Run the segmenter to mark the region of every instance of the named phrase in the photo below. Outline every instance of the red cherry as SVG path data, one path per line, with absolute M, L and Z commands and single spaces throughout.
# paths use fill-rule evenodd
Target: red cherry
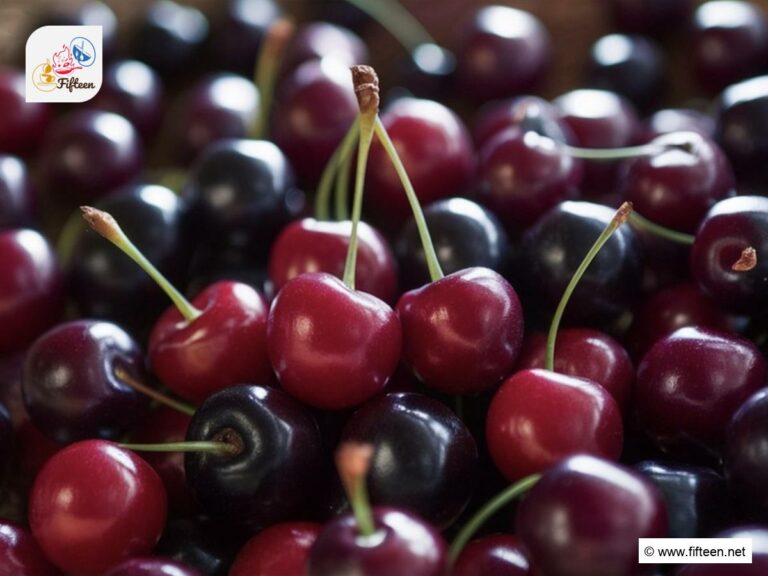
M 401 327 L 397 316 L 389 306 L 374 296 L 349 289 L 340 279 L 325 273 L 312 273 L 298 276 L 286 284 L 273 302 L 267 325 L 267 338 L 270 357 L 279 381 L 286 391 L 301 401 L 315 407 L 327 409 L 341 409 L 358 405 L 381 391 L 398 365 L 401 351 Z
M 529 572 L 529 563 L 523 551 L 522 546 L 517 537 L 509 534 L 494 534 L 469 542 L 455 561 L 451 576 L 527 576 Z
M 305 218 L 289 225 L 281 232 L 272 247 L 269 264 L 269 275 L 276 293 L 291 279 L 305 272 L 325 272 L 341 278 L 343 274 L 351 230 L 351 221 L 337 222 L 318 221 L 312 218 Z M 355 284 L 357 289 L 375 296 L 387 302 L 394 301 L 397 289 L 397 276 L 394 256 L 386 240 L 376 229 L 361 221 L 358 226 L 358 249 Z
M 476 267 L 459 271 L 403 295 L 396 307 L 402 323 L 404 359 L 427 386 L 448 393 L 471 394 L 491 388 L 512 371 L 522 343 L 524 321 L 522 307 L 514 289 L 501 275 L 487 268 Z
M 509 481 L 514 481 L 534 473 L 540 472 L 574 454 L 590 454 L 609 459 L 617 459 L 621 452 L 623 436 L 622 420 L 618 406 L 612 396 L 602 387 L 587 380 L 536 369 L 518 372 L 503 383 L 491 401 L 486 420 L 486 437 L 489 451 L 496 466 Z
M 29 509 L 29 520 L 32 532 L 47 557 L 62 570 L 80 575 L 99 575 L 125 558 L 149 553 L 160 537 L 166 518 L 167 498 L 161 480 L 150 466 L 138 456 L 108 441 L 88 440 L 69 445 L 51 458 L 37 477 L 30 494 Z
M 322 525 L 311 522 L 286 522 L 271 526 L 250 539 L 239 552 L 229 572 L 229 576 L 305 576 L 307 572 L 306 564 L 310 548 L 316 539 Z
M 202 314 L 194 320 L 187 323 L 176 307 L 171 307 L 159 318 L 150 336 L 149 349 L 150 362 L 155 372 L 163 383 L 179 395 L 193 402 L 200 402 L 218 390 L 241 383 L 269 383 L 273 377 L 266 347 L 267 306 L 262 296 L 248 284 L 231 281 L 220 281 L 206 288 L 191 302 Z
M 55 576 L 59 573 L 47 560 L 30 532 L 23 528 L 7 521 L 0 520 L 0 576 Z

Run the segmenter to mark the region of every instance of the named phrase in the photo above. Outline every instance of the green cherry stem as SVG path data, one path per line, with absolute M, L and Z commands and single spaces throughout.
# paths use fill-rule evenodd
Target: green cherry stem
M 335 197 L 335 219 L 339 221 L 348 220 L 349 218 L 348 201 L 350 171 L 352 159 L 352 154 L 347 154 L 341 160 L 336 178 Z
M 360 535 L 365 537 L 373 535 L 376 530 L 366 485 L 366 478 L 374 450 L 373 445 L 353 442 L 343 442 L 335 452 L 335 461 L 339 475 L 357 523 Z
M 121 367 L 115 368 L 115 377 L 123 383 L 131 388 L 164 405 L 186 415 L 191 416 L 195 413 L 195 407 L 178 400 L 171 398 L 148 386 L 134 377 Z
M 268 138 L 269 120 L 277 75 L 287 43 L 293 35 L 295 28 L 291 21 L 281 17 L 273 23 L 266 31 L 257 60 L 254 73 L 254 77 L 260 98 L 259 107 L 259 114 L 250 131 L 250 136 L 255 139 L 264 139 Z
M 433 282 L 442 279 L 444 275 L 437 256 L 420 203 L 404 166 L 391 139 L 379 117 L 377 115 L 375 126 L 375 134 L 393 165 L 403 186 L 415 220 L 417 228 L 424 251 L 429 271 L 430 277 Z
M 546 346 L 546 357 L 545 368 L 554 372 L 554 365 L 556 338 L 560 323 L 569 299 L 576 288 L 581 278 L 604 245 L 618 228 L 626 222 L 632 211 L 632 203 L 624 202 L 618 209 L 611 220 L 599 236 L 582 261 L 568 284 L 558 305 L 550 325 Z
M 351 4 L 370 16 L 394 37 L 407 51 L 411 52 L 421 44 L 435 44 L 435 41 L 423 25 L 406 9 L 396 0 L 346 0 Z
M 449 558 L 451 563 L 454 563 L 459 556 L 466 545 L 487 520 L 518 497 L 524 494 L 531 489 L 540 478 L 540 474 L 535 474 L 524 478 L 511 485 L 486 503 L 461 529 L 452 542 L 449 549 Z
M 358 225 L 361 218 L 364 182 L 368 156 L 373 136 L 373 128 L 375 120 L 378 116 L 379 100 L 379 93 L 378 78 L 374 70 L 367 66 L 355 66 L 351 67 L 354 87 L 360 109 L 359 118 L 360 138 L 358 146 L 357 165 L 352 212 L 352 225 L 343 278 L 343 282 L 354 291 L 355 285 L 356 266 L 358 243 Z
M 681 244 L 688 245 L 693 245 L 695 240 L 695 236 L 667 228 L 653 222 L 647 219 L 634 211 L 630 216 L 630 224 L 639 229 L 650 233 L 655 236 Z
M 566 154 L 574 158 L 587 160 L 600 161 L 612 161 L 630 159 L 647 156 L 651 156 L 667 150 L 668 147 L 653 144 L 616 148 L 605 148 L 607 149 L 577 147 L 562 143 L 560 143 Z
M 81 210 L 84 218 L 91 228 L 103 237 L 111 242 L 140 266 L 166 293 L 186 320 L 191 322 L 198 318 L 202 313 L 185 298 L 140 251 L 131 241 L 123 231 L 115 220 L 109 213 L 87 206 L 82 206 Z
M 182 442 L 174 442 L 158 444 L 150 444 L 120 443 L 119 446 L 125 449 L 136 451 L 149 452 L 191 452 L 208 453 L 226 456 L 231 456 L 236 455 L 239 451 L 238 447 L 230 443 L 217 441 L 186 441 Z
M 315 200 L 315 215 L 318 220 L 330 220 L 330 200 L 333 182 L 339 170 L 341 164 L 346 158 L 350 157 L 352 150 L 358 139 L 360 131 L 359 124 L 359 119 L 357 117 L 327 163 L 321 176 Z

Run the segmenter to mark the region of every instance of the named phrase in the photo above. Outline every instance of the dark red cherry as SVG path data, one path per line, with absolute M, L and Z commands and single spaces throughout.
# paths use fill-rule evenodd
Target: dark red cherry
M 4 404 L 0 403 L 0 481 L 4 478 L 10 464 L 14 450 L 15 445 L 14 438 L 13 426 L 10 414 L 8 410 Z
M 573 199 L 577 196 L 583 173 L 582 162 L 573 158 L 555 140 L 532 131 L 525 131 L 519 126 L 499 133 L 485 143 L 480 151 L 474 185 L 478 200 L 492 210 L 502 221 L 512 236 L 519 236 L 544 214 L 562 201 Z
M 683 28 L 693 12 L 696 5 L 695 0 L 644 0 L 639 2 L 635 0 L 606 0 L 605 3 L 609 10 L 613 22 L 618 29 L 627 33 L 657 36 L 665 35 Z
M 154 552 L 158 556 L 179 562 L 194 568 L 205 576 L 228 576 L 228 570 L 238 550 L 243 544 L 245 536 L 239 530 L 227 523 L 217 523 L 204 516 L 183 516 L 176 518 L 170 518 L 163 533 L 163 535 Z
M 259 113 L 259 94 L 252 81 L 238 75 L 227 73 L 217 73 L 202 78 L 183 94 L 175 112 L 172 134 L 172 146 L 177 156 L 185 165 L 191 162 L 211 144 L 220 140 L 246 138 Z
M 737 0 L 718 0 L 701 4 L 693 14 L 690 50 L 691 63 L 695 77 L 699 84 L 711 91 L 720 90 L 731 84 L 752 76 L 763 71 L 768 63 L 768 21 L 761 8 L 749 2 Z
M 102 49 L 105 62 L 113 58 L 117 48 L 118 22 L 116 14 L 108 4 L 99 0 L 87 0 L 79 5 L 55 4 L 46 9 L 33 25 L 29 33 L 42 26 L 99 26 L 102 30 Z
M 272 283 L 272 289 L 277 293 L 288 281 L 301 274 L 309 272 L 326 272 L 342 279 L 351 229 L 351 221 L 335 222 L 318 221 L 313 218 L 305 218 L 292 223 L 284 228 L 272 246 L 269 265 L 269 277 Z M 397 266 L 391 249 L 385 238 L 376 229 L 361 221 L 358 226 L 358 250 L 356 272 L 356 289 L 369 293 L 389 303 L 394 302 L 397 291 Z
M 49 563 L 31 533 L 24 528 L 6 520 L 0 520 L 0 575 L 5 576 L 56 576 L 60 573 Z
M 652 140 L 650 144 L 660 146 L 660 151 L 651 155 L 632 159 L 626 163 L 621 179 L 621 192 L 624 199 L 633 203 L 634 209 L 643 216 L 660 225 L 686 233 L 694 233 L 710 208 L 717 202 L 734 194 L 735 181 L 730 163 L 725 155 L 714 142 L 696 132 L 677 132 L 662 135 Z
M 66 572 L 94 576 L 105 573 L 108 569 L 125 559 L 149 553 L 158 541 L 166 520 L 167 499 L 161 480 L 149 465 L 133 453 L 104 440 L 88 440 L 68 446 L 51 458 L 36 478 L 29 500 L 29 520 L 32 532 L 45 554 L 53 563 Z
M 124 185 L 138 179 L 143 159 L 141 140 L 134 126 L 123 117 L 113 113 L 81 108 L 57 120 L 46 133 L 39 159 L 45 190 L 52 197 L 69 206 L 84 201 L 102 197 Z
M 326 164 L 357 116 L 358 108 L 350 77 L 349 67 L 332 59 L 308 61 L 286 77 L 278 88 L 275 108 L 272 117 L 271 131 L 275 142 L 286 155 L 295 169 L 300 181 L 309 188 L 317 183 Z
M 161 381 L 179 395 L 194 402 L 200 402 L 221 389 L 246 382 L 269 384 L 273 374 L 267 350 L 266 331 L 268 308 L 263 296 L 252 287 L 241 282 L 221 281 L 206 288 L 191 302 L 202 314 L 194 320 L 187 322 L 175 306 L 169 307 L 156 323 L 150 336 L 148 349 L 150 365 Z
M 7 353 L 20 350 L 57 321 L 63 311 L 64 297 L 63 283 L 56 256 L 47 240 L 39 232 L 29 229 L 11 229 L 0 232 L 0 267 L 4 271 L 0 278 L 0 353 Z
M 522 305 L 513 287 L 499 274 L 489 269 L 476 267 L 462 270 L 402 295 L 397 305 L 397 311 L 402 324 L 404 361 L 428 387 L 450 394 L 472 394 L 492 388 L 512 371 L 521 347 L 524 325 Z
M 22 384 L 25 405 L 33 422 L 49 437 L 60 442 L 68 442 L 92 437 L 113 438 L 125 433 L 140 422 L 148 406 L 148 399 L 121 380 L 115 370 L 124 370 L 133 378 L 141 382 L 147 382 L 142 351 L 134 340 L 116 324 L 91 320 L 76 320 L 56 326 L 37 339 L 27 353 Z
M 503 274 L 506 270 L 510 251 L 507 235 L 501 224 L 491 211 L 468 199 L 457 197 L 435 202 L 424 209 L 424 217 L 443 272 L 448 275 L 470 267 L 484 267 Z M 400 269 L 401 289 L 418 288 L 430 282 L 427 262 L 415 219 L 411 218 L 395 239 L 395 249 Z
M 763 389 L 750 397 L 733 416 L 726 429 L 724 453 L 726 478 L 731 492 L 750 516 L 760 517 L 768 508 L 768 424 L 768 389 Z
M 164 110 L 164 90 L 163 83 L 158 73 L 142 62 L 135 60 L 120 60 L 111 64 L 105 69 L 102 86 L 97 95 L 91 101 L 91 105 L 96 108 L 116 113 L 128 119 L 146 141 L 155 135 L 161 123 Z
M 715 122 L 711 114 L 687 108 L 666 108 L 654 112 L 645 122 L 645 130 L 646 136 L 642 139 L 649 140 L 661 135 L 672 132 L 695 132 L 713 140 L 715 136 Z
M 354 441 L 373 445 L 374 453 L 366 479 L 371 502 L 375 505 L 390 506 L 409 511 L 438 528 L 445 528 L 455 520 L 467 504 L 472 493 L 478 461 L 477 450 L 473 437 L 459 418 L 448 408 L 438 401 L 419 394 L 406 393 L 385 395 L 370 401 L 357 410 L 345 426 L 341 441 Z
M 413 95 L 422 98 L 440 99 L 451 87 L 455 75 L 456 65 L 456 57 L 450 50 L 435 43 L 426 42 L 416 46 L 411 52 L 410 56 L 402 67 L 403 84 Z
M 237 450 L 234 454 L 220 454 L 188 452 L 185 457 L 186 478 L 204 512 L 231 525 L 255 531 L 277 522 L 299 517 L 306 508 L 320 468 L 321 442 L 319 430 L 312 416 L 297 402 L 280 390 L 259 386 L 243 385 L 226 389 L 211 396 L 196 411 L 188 428 L 187 441 L 221 441 L 229 443 Z
M 446 545 L 441 535 L 427 523 L 415 516 L 395 508 L 377 507 L 372 510 L 374 524 L 376 532 L 369 536 L 361 536 L 354 516 L 350 513 L 340 516 L 324 525 L 310 551 L 307 575 L 312 576 L 388 576 L 394 574 L 407 574 L 411 576 L 443 576 L 447 570 L 446 557 Z
M 243 547 L 238 554 L 229 572 L 229 576 L 271 576 L 279 574 L 281 576 L 306 576 L 309 551 L 316 539 L 321 528 L 320 524 L 309 522 L 287 522 L 272 525 L 251 538 Z
M 23 72 L 11 69 L 0 69 L 0 108 L 3 112 L 3 120 L 0 124 L 0 153 L 24 156 L 36 152 L 50 124 L 52 116 L 52 110 L 50 105 L 46 103 L 26 102 L 25 95 L 25 76 Z
M 347 69 L 354 65 L 367 63 L 369 59 L 367 47 L 361 38 L 352 30 L 327 22 L 318 21 L 306 24 L 298 29 L 288 45 L 282 64 L 283 71 L 291 71 L 308 61 L 333 60 Z
M 443 198 L 459 195 L 470 178 L 474 165 L 473 149 L 469 133 L 457 115 L 445 106 L 435 101 L 411 98 L 401 98 L 392 103 L 382 116 L 381 120 L 396 148 L 420 201 L 424 206 Z M 366 204 L 368 212 L 389 229 L 399 227 L 411 213 L 401 182 L 382 146 L 374 142 L 368 164 L 366 192 Z
M 401 352 L 401 330 L 399 318 L 390 307 L 374 296 L 350 289 L 339 279 L 326 273 L 310 273 L 298 276 L 286 284 L 274 300 L 268 318 L 267 335 L 269 352 L 273 367 L 281 384 L 286 391 L 306 404 L 323 409 L 340 409 L 356 406 L 380 392 L 397 367 Z
M 760 255 L 768 255 L 768 198 L 760 196 L 740 196 L 720 201 L 708 212 L 697 232 L 691 255 L 691 271 L 700 288 L 720 306 L 730 311 L 754 314 L 768 309 L 768 291 L 764 289 L 768 281 L 768 259 Z M 734 270 L 734 264 L 740 260 L 744 250 L 751 247 L 756 251 L 756 261 L 754 267 L 740 271 Z
M 31 180 L 25 163 L 15 156 L 0 154 L 0 230 L 8 228 L 20 227 L 30 224 L 32 220 L 35 201 Z
M 583 378 L 599 384 L 609 392 L 622 411 L 627 407 L 635 377 L 634 367 L 627 352 L 622 345 L 609 335 L 594 329 L 576 328 L 558 330 L 555 350 L 554 369 L 556 373 Z M 544 368 L 546 356 L 546 334 L 534 332 L 526 335 L 515 370 Z
M 552 55 L 551 39 L 543 24 L 529 12 L 501 5 L 491 5 L 478 8 L 465 32 L 458 51 L 457 86 L 459 92 L 477 102 L 503 98 L 534 91 L 542 82 L 549 68 Z
M 726 425 L 741 404 L 754 392 L 765 385 L 768 374 L 765 358 L 753 343 L 736 335 L 702 327 L 689 327 L 680 329 L 657 341 L 639 364 L 634 399 L 640 422 L 645 432 L 662 448 L 669 449 L 696 447 L 718 452 L 724 439 Z
M 575 456 L 558 464 L 545 473 L 524 499 L 519 507 L 516 522 L 517 532 L 528 554 L 531 564 L 548 576 L 627 576 L 647 573 L 646 566 L 638 564 L 638 538 L 660 538 L 666 536 L 667 520 L 664 502 L 660 493 L 650 481 L 635 471 L 591 456 Z
M 452 576 L 529 576 L 529 563 L 517 537 L 507 534 L 495 534 L 477 539 L 468 543 L 454 563 L 451 573 Z
M 743 525 L 717 533 L 713 537 L 750 539 L 752 543 L 752 564 L 692 564 L 681 567 L 675 576 L 762 576 L 768 569 L 768 531 L 763 525 Z
M 494 395 L 488 410 L 485 427 L 486 442 L 495 465 L 510 482 L 545 470 L 571 455 L 582 453 L 617 460 L 622 448 L 623 430 L 621 414 L 617 403 L 606 389 L 590 381 L 545 370 L 536 369 L 518 372 L 506 380 Z
M 203 576 L 199 571 L 191 567 L 172 560 L 148 557 L 141 558 L 133 558 L 119 564 L 108 571 L 104 576 Z

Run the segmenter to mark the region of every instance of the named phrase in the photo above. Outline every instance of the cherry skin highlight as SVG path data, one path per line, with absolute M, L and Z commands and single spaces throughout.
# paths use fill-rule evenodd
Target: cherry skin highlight
M 320 530 L 322 525 L 311 522 L 287 522 L 272 525 L 250 539 L 239 552 L 229 572 L 229 576 L 270 576 L 278 574 L 282 576 L 306 576 L 308 553 Z

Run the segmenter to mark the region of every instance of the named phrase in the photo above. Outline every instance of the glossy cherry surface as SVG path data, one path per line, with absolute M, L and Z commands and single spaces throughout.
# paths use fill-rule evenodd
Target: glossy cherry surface
M 228 570 L 238 550 L 243 544 L 244 535 L 237 532 L 229 525 L 216 522 L 204 516 L 183 516 L 178 518 L 171 517 L 155 550 L 155 554 L 164 558 L 172 559 L 194 568 L 206 576 L 228 576 Z
M 281 14 L 281 9 L 274 0 L 227 0 L 218 19 L 213 22 L 211 48 L 216 65 L 249 76 L 254 73 L 254 67 L 265 32 L 269 27 Z
M 549 69 L 551 57 L 551 40 L 546 29 L 540 21 L 529 12 L 501 5 L 492 5 L 479 8 L 474 14 L 471 22 L 465 30 L 463 39 L 458 52 L 457 83 L 459 91 L 477 101 L 484 101 L 508 97 L 534 91 L 542 81 Z
M 513 287 L 501 275 L 489 269 L 476 267 L 462 270 L 402 295 L 397 305 L 397 311 L 402 324 L 404 361 L 428 387 L 450 394 L 470 394 L 489 389 L 498 383 L 512 371 L 522 343 L 524 324 L 522 305 Z
M 739 196 L 720 201 L 708 212 L 697 233 L 691 254 L 691 271 L 700 288 L 720 306 L 733 312 L 756 313 L 768 309 L 768 292 L 764 288 L 768 278 L 768 259 L 761 258 L 759 254 L 768 254 L 768 198 L 760 196 Z M 752 247 L 757 255 L 755 266 L 749 271 L 733 271 L 733 265 L 740 260 L 743 250 Z
M 316 21 L 305 24 L 298 29 L 288 45 L 282 64 L 283 70 L 290 71 L 309 61 L 332 60 L 343 66 L 347 71 L 352 65 L 366 64 L 369 59 L 368 50 L 363 40 L 353 31 L 344 27 L 328 22 Z
M 105 61 L 109 62 L 114 56 L 116 49 L 118 26 L 117 16 L 107 3 L 97 0 L 86 0 L 85 2 L 75 5 L 67 5 L 57 4 L 53 5 L 42 14 L 36 14 L 38 20 L 34 23 L 30 32 L 42 26 L 99 26 L 102 30 L 102 53 Z
M 249 285 L 240 282 L 220 281 L 204 289 L 191 303 L 202 313 L 194 321 L 185 321 L 178 309 L 173 305 L 158 319 L 151 333 L 149 343 L 149 359 L 153 370 L 164 384 L 181 396 L 194 402 L 201 402 L 213 393 L 229 386 L 248 382 L 266 384 L 272 380 L 272 371 L 267 350 L 266 331 L 268 308 L 263 296 Z
M 746 525 L 728 529 L 715 535 L 712 537 L 733 538 L 744 538 L 752 540 L 752 564 L 708 564 L 688 565 L 681 567 L 675 576 L 762 576 L 768 569 L 768 531 L 762 525 Z
M 398 509 L 377 506 L 372 512 L 376 531 L 373 535 L 365 537 L 360 536 L 355 518 L 350 513 L 340 516 L 326 524 L 321 531 L 310 551 L 307 576 L 351 576 L 361 574 L 368 576 L 388 576 L 392 574 L 408 574 L 412 576 L 442 576 L 446 571 L 446 546 L 441 535 L 428 524 L 414 516 Z
M 470 267 L 483 267 L 503 274 L 507 266 L 510 250 L 507 235 L 499 221 L 490 210 L 468 199 L 458 197 L 437 201 L 424 209 L 424 217 L 443 272 L 448 275 Z M 401 286 L 404 290 L 418 288 L 430 282 L 427 262 L 415 220 L 411 217 L 393 242 L 400 269 Z
M 646 119 L 645 124 L 646 139 L 650 140 L 662 134 L 673 132 L 696 132 L 710 139 L 714 139 L 715 133 L 715 122 L 711 114 L 688 108 L 665 108 L 656 111 Z
M 493 534 L 469 542 L 455 562 L 451 572 L 452 576 L 529 576 L 529 563 L 517 537 L 507 534 Z
M 229 576 L 270 576 L 279 574 L 283 576 L 305 576 L 307 572 L 307 563 L 309 551 L 321 529 L 321 525 L 313 522 L 287 522 L 273 525 L 251 538 L 243 547 L 238 554 L 229 572 Z
M 190 452 L 185 455 L 185 468 L 188 482 L 203 510 L 214 517 L 225 521 L 230 525 L 255 531 L 280 521 L 298 517 L 305 508 L 311 495 L 311 488 L 318 475 L 321 452 L 321 440 L 317 425 L 305 408 L 280 390 L 258 386 L 243 385 L 226 389 L 210 397 L 197 410 L 188 428 L 187 441 L 225 441 L 233 443 L 240 451 L 230 455 Z
M 368 294 L 351 290 L 335 277 L 325 273 L 311 273 L 299 276 L 287 283 L 273 301 L 268 320 L 267 335 L 269 352 L 273 367 L 281 384 L 286 391 L 306 404 L 325 409 L 341 409 L 358 405 L 382 390 L 387 380 L 394 372 L 400 359 L 402 339 L 400 322 L 394 311 L 382 301 Z
M 718 451 L 724 439 L 725 427 L 736 410 L 753 392 L 766 385 L 766 359 L 753 343 L 740 337 L 708 328 L 689 327 L 680 329 L 657 341 L 638 366 L 634 400 L 640 422 L 646 433 L 660 446 L 667 449 L 697 447 Z
M 64 296 L 62 277 L 55 253 L 46 238 L 38 232 L 30 229 L 12 229 L 0 232 L 0 265 L 4 271 L 0 278 L 0 325 L 4 326 L 0 332 L 0 353 L 7 353 L 22 349 L 35 338 L 57 321 L 63 310 Z
M 36 151 L 47 130 L 52 118 L 52 110 L 50 105 L 46 103 L 25 102 L 25 76 L 23 72 L 11 69 L 0 70 L 0 107 L 3 111 L 3 121 L 0 125 L 0 154 L 26 155 Z
M 525 498 L 519 507 L 516 521 L 517 533 L 529 554 L 530 563 L 549 576 L 593 576 L 597 574 L 626 576 L 646 573 L 646 566 L 637 564 L 638 538 L 666 537 L 667 525 L 666 511 L 661 494 L 651 482 L 638 473 L 618 465 L 590 456 L 574 456 L 563 461 L 547 471 Z
M 275 294 L 290 280 L 303 273 L 312 272 L 326 272 L 339 278 L 343 276 L 352 225 L 350 221 L 332 222 L 320 221 L 313 218 L 304 218 L 290 224 L 283 229 L 272 246 L 269 263 L 269 276 Z M 386 239 L 374 228 L 361 220 L 358 226 L 358 246 L 355 288 L 368 293 L 392 304 L 397 294 L 397 267 L 393 253 Z
M 0 153 L 0 230 L 28 225 L 32 219 L 34 206 L 34 199 L 31 179 L 25 164 L 20 158 Z
M 510 482 L 547 469 L 567 457 L 578 453 L 590 454 L 608 459 L 617 459 L 622 450 L 623 430 L 621 413 L 615 400 L 604 388 L 590 381 L 545 370 L 536 369 L 518 372 L 506 380 L 494 395 L 488 410 L 485 426 L 486 442 L 495 465 Z
M 145 414 L 149 400 L 120 379 L 116 373 L 117 369 L 125 370 L 131 377 L 141 382 L 147 382 L 142 351 L 138 345 L 123 329 L 112 323 L 93 320 L 76 320 L 56 326 L 37 339 L 27 353 L 22 384 L 25 405 L 34 423 L 49 437 L 60 442 L 69 442 L 91 437 L 114 438 L 135 426 Z
M 447 48 L 431 42 L 423 42 L 411 50 L 410 56 L 402 67 L 403 83 L 408 90 L 417 97 L 438 99 L 450 89 L 455 74 L 457 61 L 456 56 Z
M 113 113 L 97 110 L 82 109 L 73 112 L 57 120 L 46 133 L 39 159 L 46 193 L 71 206 L 76 202 L 100 198 L 120 187 L 137 179 L 142 168 L 143 154 L 140 137 L 133 125 L 123 117 Z
M 30 495 L 29 508 L 29 520 L 32 532 L 47 557 L 65 572 L 89 575 L 104 574 L 108 569 L 124 559 L 149 553 L 158 540 L 165 524 L 167 503 L 166 496 L 161 480 L 149 465 L 135 454 L 112 443 L 100 440 L 89 440 L 69 445 L 50 459 L 36 479 Z
M 0 520 L 0 576 L 56 576 L 60 573 L 48 561 L 32 535 L 27 529 L 5 520 Z
M 199 571 L 188 566 L 175 561 L 157 558 L 147 557 L 143 558 L 134 558 L 121 563 L 108 571 L 104 576 L 202 576 Z
M 438 401 L 419 394 L 407 393 L 385 395 L 370 401 L 357 410 L 346 424 L 341 441 L 354 441 L 374 445 L 374 453 L 366 480 L 371 501 L 375 505 L 396 507 L 413 513 L 438 528 L 448 527 L 463 510 L 472 494 L 478 457 L 474 439 L 460 419 L 448 408 Z

